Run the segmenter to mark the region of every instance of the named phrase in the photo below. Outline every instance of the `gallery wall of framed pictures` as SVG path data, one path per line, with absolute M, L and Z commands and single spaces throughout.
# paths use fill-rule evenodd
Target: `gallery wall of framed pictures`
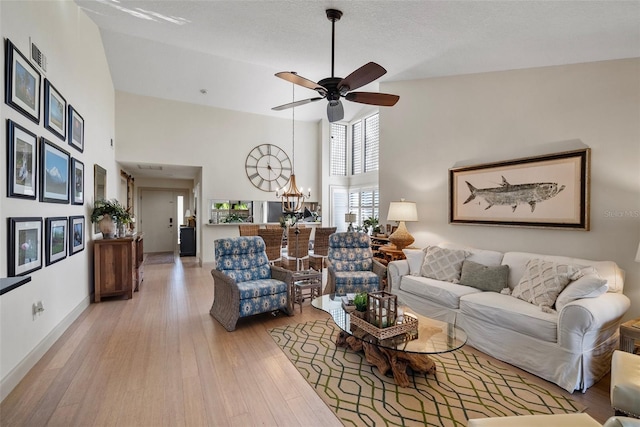
M 64 88 L 56 86 L 48 77 L 43 77 L 38 69 L 10 40 L 5 39 L 5 103 L 21 114 L 13 119 L 6 119 L 7 153 L 7 197 L 31 200 L 35 203 L 52 203 L 84 206 L 85 198 L 84 162 L 80 157 L 84 151 L 84 119 L 78 110 L 64 97 Z M 7 217 L 8 231 L 8 273 L 9 277 L 25 275 L 44 267 L 63 260 L 84 250 L 86 239 L 86 219 L 84 215 L 45 217 Z

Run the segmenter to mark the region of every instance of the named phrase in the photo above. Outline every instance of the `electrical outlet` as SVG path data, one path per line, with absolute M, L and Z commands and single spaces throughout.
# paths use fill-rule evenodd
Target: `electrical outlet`
M 34 316 L 44 311 L 44 309 L 42 301 L 38 301 L 32 305 L 32 313 Z

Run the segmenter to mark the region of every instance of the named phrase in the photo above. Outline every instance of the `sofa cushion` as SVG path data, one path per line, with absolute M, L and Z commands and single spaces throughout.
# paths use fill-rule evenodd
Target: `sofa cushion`
M 494 266 L 501 265 L 504 254 L 500 252 L 489 250 L 475 248 L 448 242 L 444 242 L 437 245 L 442 248 L 462 250 L 468 252 L 467 259 L 480 264 L 490 266 Z
M 523 300 L 541 307 L 541 308 L 551 310 L 559 294 L 574 276 L 579 272 L 579 268 L 575 266 L 566 264 L 552 262 L 534 258 L 527 263 L 527 267 L 523 275 L 518 284 L 513 290 L 512 296 Z
M 574 265 L 583 267 L 592 266 L 597 270 L 599 275 L 607 281 L 609 287 L 608 292 L 613 292 L 622 293 L 624 286 L 624 274 L 614 261 L 599 261 L 552 255 L 546 255 L 522 252 L 506 252 L 503 257 L 502 264 L 509 265 L 510 269 L 509 276 L 509 287 L 512 289 L 517 285 L 525 270 L 527 262 L 533 258 L 541 259 L 554 262 Z
M 492 292 L 479 292 L 462 296 L 460 300 L 460 314 L 470 319 L 476 319 L 487 325 L 494 325 L 549 342 L 557 342 L 557 335 L 558 317 L 557 313 L 549 313 L 541 311 L 538 307 L 508 295 Z M 500 336 L 494 339 L 499 340 Z
M 460 284 L 477 288 L 483 291 L 488 291 L 499 292 L 507 286 L 508 274 L 509 269 L 508 265 L 490 266 L 483 265 L 466 259 L 462 265 Z
M 607 292 L 608 288 L 607 281 L 599 276 L 594 267 L 587 267 L 580 270 L 578 279 L 569 283 L 565 288 L 558 296 L 555 304 L 556 310 L 560 311 L 567 303 L 584 298 L 595 298 Z
M 432 302 L 439 304 L 445 307 L 455 309 L 459 308 L 460 300 L 460 296 L 482 292 L 475 288 L 451 283 L 419 276 L 403 276 L 400 282 L 399 288 L 403 291 L 425 298 Z
M 455 283 L 459 282 L 462 264 L 468 254 L 467 251 L 442 248 L 435 246 L 430 246 L 425 249 L 425 255 L 421 271 L 421 275 L 428 278 Z
M 421 249 L 408 249 L 406 248 L 402 250 L 408 263 L 409 267 L 409 274 L 416 276 L 419 276 L 424 259 L 426 253 Z

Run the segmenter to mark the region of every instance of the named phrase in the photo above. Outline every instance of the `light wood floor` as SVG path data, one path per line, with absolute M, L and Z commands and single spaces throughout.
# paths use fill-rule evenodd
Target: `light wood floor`
M 326 318 L 327 314 L 305 304 L 301 315 L 297 306 L 295 316 L 265 314 L 240 321 L 236 331 L 230 334 L 208 314 L 213 297 L 213 282 L 209 271 L 198 267 L 193 258 L 181 258 L 174 264 L 145 265 L 144 282 L 132 300 L 107 300 L 90 306 L 73 324 L 0 406 L 0 426 L 81 426 L 104 425 L 133 426 L 252 426 L 341 426 L 340 422 L 302 377 L 267 333 L 267 329 L 286 324 Z M 584 393 L 574 393 L 571 397 L 589 408 L 585 411 L 602 423 L 613 413 L 609 405 L 609 376 Z M 569 394 L 554 385 L 519 371 L 558 393 Z

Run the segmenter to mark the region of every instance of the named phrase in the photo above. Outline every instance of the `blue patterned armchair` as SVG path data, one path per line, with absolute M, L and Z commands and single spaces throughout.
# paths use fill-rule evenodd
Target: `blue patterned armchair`
M 334 293 L 342 295 L 348 293 L 382 291 L 383 280 L 386 274 L 386 267 L 373 258 L 369 237 L 366 233 L 352 232 L 333 233 L 329 238 L 329 245 L 327 261 L 328 278 L 325 293 Z
M 292 272 L 275 266 L 270 266 L 265 250 L 264 240 L 258 236 L 239 237 L 218 239 L 214 241 L 216 268 L 211 271 L 214 281 L 214 299 L 210 314 L 215 318 L 229 331 L 234 331 L 239 318 L 261 313 L 282 310 L 291 313 L 289 284 L 291 283 Z

